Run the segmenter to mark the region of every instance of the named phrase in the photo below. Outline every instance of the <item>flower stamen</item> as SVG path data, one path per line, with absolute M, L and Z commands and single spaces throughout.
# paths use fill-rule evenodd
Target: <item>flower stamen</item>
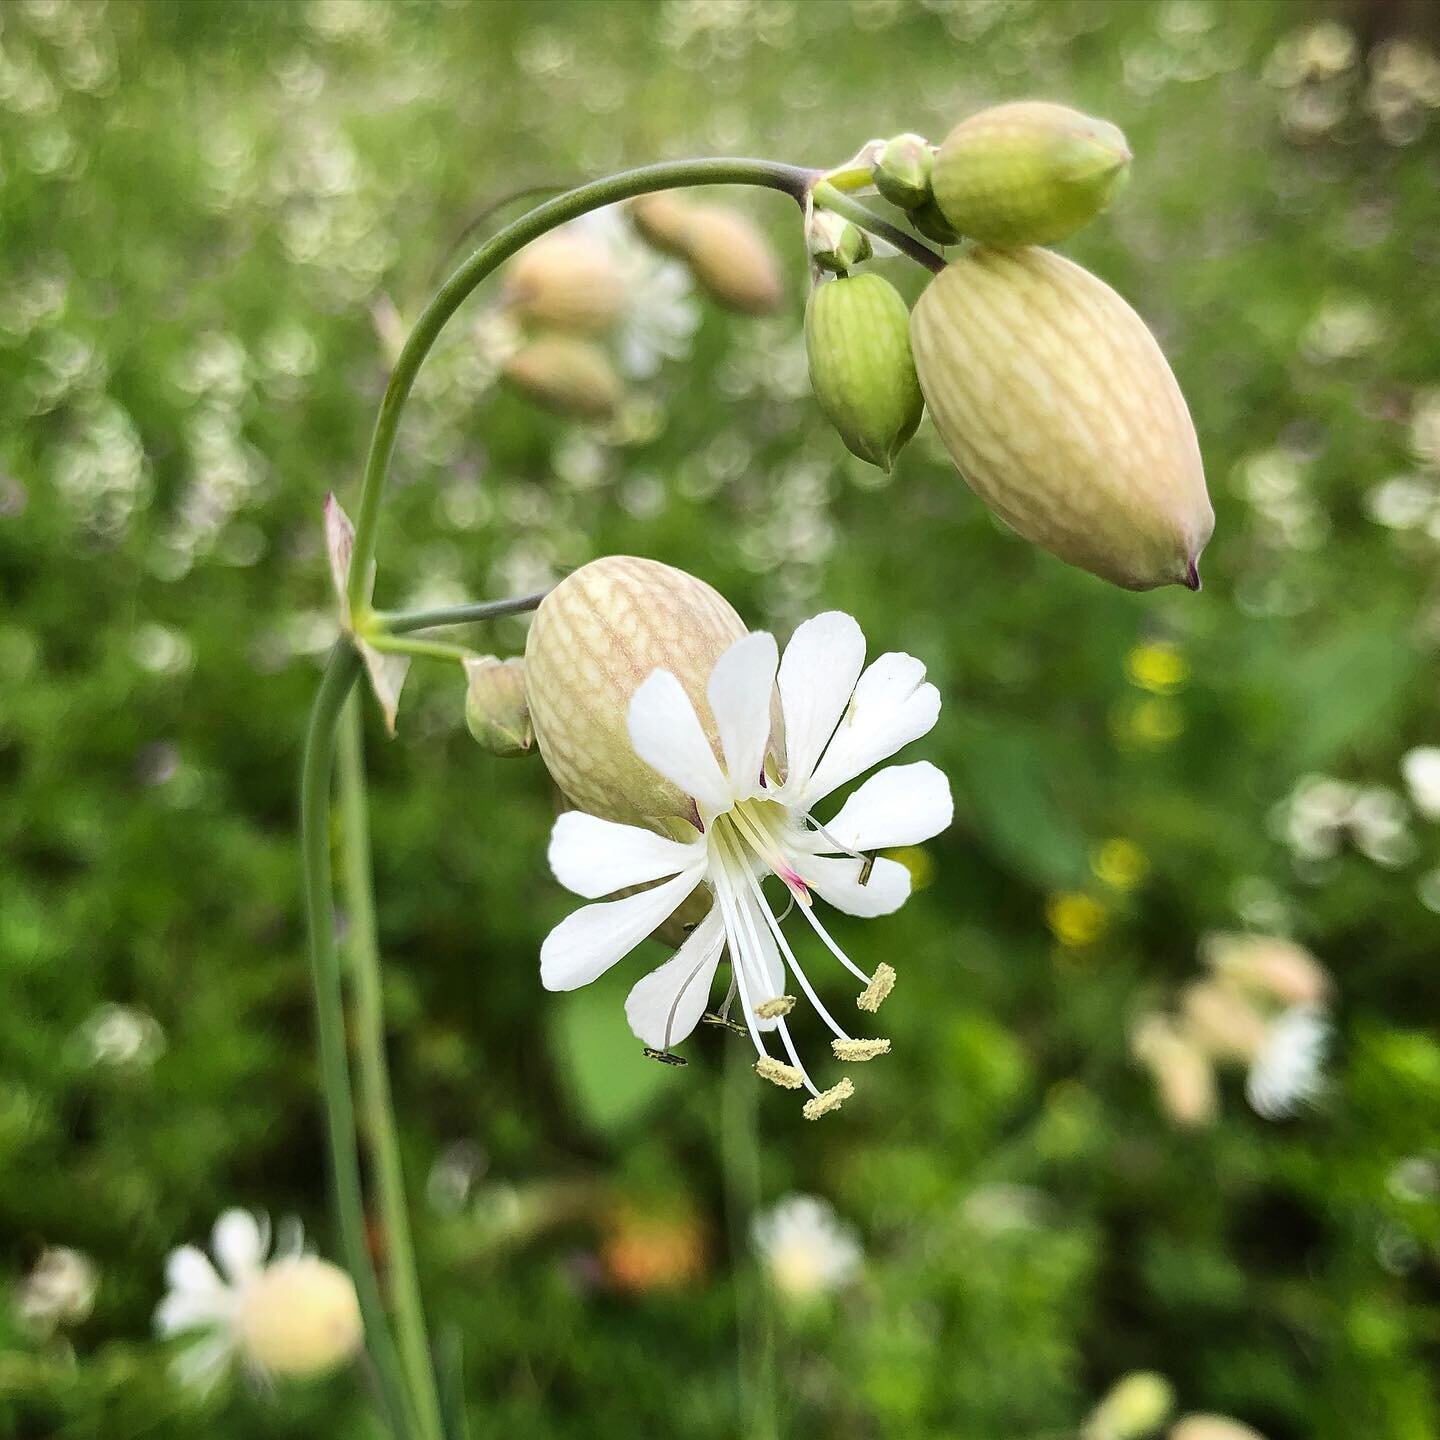
M 873 978 L 868 981 L 866 988 L 857 999 L 857 1007 L 864 1011 L 875 1012 L 894 987 L 897 972 L 889 965 L 882 962 L 877 967 Z
M 809 1101 L 802 1108 L 803 1116 L 809 1120 L 815 1120 L 828 1113 L 839 1108 L 845 1100 L 853 1096 L 854 1086 L 848 1077 L 843 1077 L 837 1084 Z
M 888 1053 L 892 1045 L 888 1038 L 856 1038 L 849 1040 L 833 1040 L 831 1048 L 837 1059 L 849 1062 L 864 1062 Z
M 796 1002 L 795 997 L 788 995 L 784 995 L 761 1002 L 756 1008 L 757 1017 L 764 1019 L 779 1019 L 789 1014 L 793 1009 Z

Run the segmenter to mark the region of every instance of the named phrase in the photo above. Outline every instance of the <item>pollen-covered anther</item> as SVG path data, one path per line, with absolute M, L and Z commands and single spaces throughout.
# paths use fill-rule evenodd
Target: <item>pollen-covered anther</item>
M 890 1052 L 892 1042 L 887 1038 L 850 1038 L 832 1040 L 832 1050 L 837 1059 L 846 1062 L 864 1062 Z
M 843 1077 L 838 1083 L 805 1103 L 802 1112 L 806 1119 L 815 1120 L 828 1113 L 837 1109 L 854 1094 L 854 1085 L 848 1077 Z
M 800 1089 L 804 1083 L 802 1072 L 796 1067 L 780 1061 L 771 1056 L 765 1055 L 757 1059 L 754 1068 L 758 1075 L 785 1089 Z
M 780 1018 L 789 1014 L 793 1009 L 796 1003 L 796 997 L 787 995 L 782 995 L 764 1001 L 755 1006 L 755 1014 L 758 1018 L 767 1020 Z
M 877 966 L 873 976 L 863 992 L 857 998 L 857 1007 L 863 1011 L 875 1012 L 892 991 L 896 980 L 896 971 L 889 965 L 882 962 Z

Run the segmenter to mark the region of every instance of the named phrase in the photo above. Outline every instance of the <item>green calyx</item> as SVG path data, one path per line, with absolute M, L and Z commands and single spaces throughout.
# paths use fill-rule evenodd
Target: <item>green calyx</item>
M 1131 154 L 1123 133 L 1113 125 L 1062 106 L 1043 102 L 1020 102 L 990 108 L 959 123 L 940 146 L 931 178 L 935 204 L 947 222 L 966 237 L 1001 249 L 1054 243 L 1070 236 L 1106 209 L 1127 182 Z
M 876 189 L 883 198 L 903 209 L 913 210 L 926 203 L 931 197 L 931 175 L 934 157 L 929 143 L 917 134 L 907 133 L 892 138 L 885 143 L 875 162 L 873 176 Z
M 805 328 L 811 383 L 821 407 L 851 453 L 889 473 L 899 452 L 915 432 L 924 409 L 910 344 L 908 307 L 896 289 L 879 275 L 865 274 L 822 283 L 813 290 L 807 306 Z
M 524 659 L 516 657 L 503 661 L 494 656 L 466 657 L 464 663 L 467 685 L 465 707 L 466 723 L 471 735 L 484 749 L 497 756 L 509 758 L 529 753 L 534 746 L 534 735 L 525 695 Z

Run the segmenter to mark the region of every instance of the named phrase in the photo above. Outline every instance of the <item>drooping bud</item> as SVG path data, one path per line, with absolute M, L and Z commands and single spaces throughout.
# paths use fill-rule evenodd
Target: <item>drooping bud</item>
M 554 413 L 583 419 L 604 420 L 612 417 L 623 395 L 621 382 L 604 351 L 592 343 L 569 336 L 556 334 L 541 336 L 525 344 L 505 361 L 501 374 L 517 392 Z
M 1121 1378 L 1103 1398 L 1087 1420 L 1082 1431 L 1083 1440 L 1141 1440 L 1159 1428 L 1171 1413 L 1174 1403 L 1173 1387 L 1164 1377 L 1154 1372 L 1134 1372 Z
M 1264 1440 L 1260 1433 L 1247 1425 L 1220 1415 L 1196 1413 L 1182 1417 L 1170 1431 L 1167 1440 Z
M 833 212 L 816 210 L 812 215 L 807 226 L 807 244 L 812 260 L 823 269 L 843 274 L 872 255 L 872 246 L 868 236 L 856 226 Z
M 534 738 L 525 698 L 524 660 L 516 656 L 503 661 L 494 656 L 466 657 L 463 663 L 467 681 L 465 716 L 469 732 L 481 746 L 496 756 L 511 757 L 528 753 L 533 748 Z
M 591 562 L 564 579 L 541 601 L 529 632 L 525 657 L 526 697 L 538 748 L 556 784 L 575 806 L 603 818 L 641 825 L 693 819 L 692 801 L 636 755 L 628 731 L 628 708 L 636 689 L 657 667 L 674 673 L 705 723 L 711 724 L 706 688 L 711 670 L 723 651 L 748 632 L 737 613 L 715 589 L 689 574 L 646 558 L 611 556 Z
M 918 427 L 924 406 L 910 345 L 908 309 L 898 291 L 886 280 L 872 273 L 837 279 L 814 287 L 807 306 L 805 327 L 811 382 L 822 409 L 852 453 L 889 473 L 897 455 Z
M 875 187 L 882 197 L 903 209 L 914 210 L 931 198 L 931 178 L 934 156 L 929 143 L 917 134 L 905 133 L 886 141 L 877 158 L 873 172 Z
M 1173 583 L 1199 589 L 1198 560 L 1215 524 L 1195 433 L 1183 396 L 1159 347 L 1139 316 L 1105 282 L 1050 251 L 1032 248 L 1011 253 L 972 247 L 933 279 L 912 312 L 912 339 L 920 386 L 942 439 L 967 483 L 1018 533 L 1059 557 L 1124 587 L 1140 590 Z
M 519 253 L 506 270 L 502 301 L 523 321 L 584 333 L 600 333 L 613 326 L 625 303 L 624 278 L 603 246 L 582 235 L 563 230 L 549 233 Z
M 935 243 L 944 246 L 956 244 L 963 238 L 940 210 L 932 197 L 915 208 L 909 214 L 910 222 L 921 234 Z
M 662 252 L 683 257 L 690 218 L 694 208 L 693 204 L 675 192 L 656 192 L 633 198 L 626 207 L 626 211 L 640 236 L 648 243 Z
M 941 144 L 930 179 L 936 204 L 949 222 L 963 234 L 983 244 L 1006 248 L 1057 242 L 1076 232 L 1106 208 L 1125 184 L 1131 155 L 1123 133 L 1115 126 L 1063 106 L 1042 102 L 1017 102 L 987 109 L 959 123 Z
M 306 1254 L 272 1262 L 244 1288 L 236 1320 L 236 1333 L 248 1361 L 268 1375 L 296 1378 L 315 1377 L 331 1370 L 358 1352 L 364 1332 L 355 1288 L 349 1274 L 328 1262 Z
M 731 209 L 714 205 L 697 205 L 692 208 L 685 227 L 683 251 L 698 284 L 717 302 L 742 314 L 759 315 L 773 313 L 780 305 L 784 295 L 779 262 L 767 238 L 749 218 Z

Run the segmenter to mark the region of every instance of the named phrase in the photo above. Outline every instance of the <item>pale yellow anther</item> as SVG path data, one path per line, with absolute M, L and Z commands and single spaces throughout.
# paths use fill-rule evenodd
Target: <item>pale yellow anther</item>
M 832 1050 L 837 1059 L 847 1062 L 863 1062 L 888 1053 L 892 1045 L 888 1038 L 853 1038 L 851 1039 L 835 1039 L 832 1043 Z
M 768 1020 L 777 1019 L 789 1014 L 795 1005 L 796 999 L 792 996 L 784 995 L 763 1001 L 754 1008 L 757 1018 Z
M 874 1012 L 891 992 L 896 981 L 896 971 L 889 965 L 882 962 L 877 967 L 873 977 L 865 989 L 857 999 L 857 1007 L 863 1011 Z
M 784 1089 L 799 1089 L 804 1082 L 801 1070 L 767 1055 L 759 1058 L 753 1067 L 758 1075 Z
M 837 1084 L 805 1103 L 802 1113 L 807 1120 L 815 1120 L 828 1113 L 839 1108 L 854 1092 L 854 1086 L 848 1077 L 843 1077 Z

